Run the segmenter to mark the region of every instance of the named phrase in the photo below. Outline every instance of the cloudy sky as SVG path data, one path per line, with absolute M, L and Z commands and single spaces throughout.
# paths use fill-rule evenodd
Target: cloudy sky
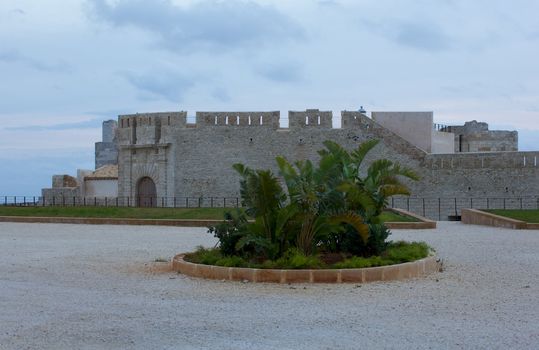
M 77 168 L 93 168 L 93 142 L 100 140 L 100 122 L 124 113 L 154 111 L 187 110 L 191 116 L 197 110 L 281 110 L 315 108 L 336 111 L 357 109 L 361 104 L 368 110 L 434 110 L 436 122 L 454 124 L 474 119 L 488 122 L 494 128 L 517 129 L 520 133 L 520 148 L 524 150 L 539 149 L 539 1 L 533 0 L 313 0 L 152 0 L 1 0 L 0 9 L 0 195 L 39 195 L 40 188 L 50 186 L 50 175 L 58 173 L 74 174 Z

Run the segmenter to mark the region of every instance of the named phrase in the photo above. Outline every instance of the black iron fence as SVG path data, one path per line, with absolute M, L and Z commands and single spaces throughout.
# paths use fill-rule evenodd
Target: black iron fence
M 461 209 L 539 209 L 539 196 L 531 196 L 529 197 L 476 197 L 458 198 L 442 197 L 434 198 L 406 197 L 390 198 L 388 207 L 404 209 L 423 216 L 433 220 L 443 221 L 448 220 L 460 220 Z
M 0 206 L 18 206 L 22 207 L 27 206 L 87 206 L 110 207 L 161 207 L 184 208 L 198 208 L 239 207 L 241 202 L 239 197 L 153 197 L 149 196 L 125 197 L 99 197 L 57 196 L 44 197 L 40 196 L 0 196 Z
M 0 196 L 0 206 L 18 206 L 22 207 L 41 206 L 87 206 L 110 207 L 158 207 L 181 208 L 196 208 L 241 207 L 241 199 L 237 197 L 220 197 L 216 196 L 192 197 L 79 197 L 53 196 L 49 197 L 33 196 Z M 539 209 L 539 196 L 530 196 L 528 197 L 460 197 L 437 197 L 433 198 L 419 197 L 395 197 L 389 199 L 388 207 L 404 209 L 431 219 L 440 221 L 451 220 L 458 220 L 462 208 L 487 209 Z

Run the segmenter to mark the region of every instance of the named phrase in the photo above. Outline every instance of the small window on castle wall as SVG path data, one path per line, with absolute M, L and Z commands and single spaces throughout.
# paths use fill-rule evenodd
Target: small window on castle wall
M 248 125 L 251 125 L 251 116 L 248 116 Z
M 260 119 L 260 125 L 263 125 L 263 117 L 261 114 Z
M 214 125 L 217 125 L 218 123 L 218 118 L 216 115 L 215 118 Z
M 318 115 L 317 120 L 317 125 L 320 125 L 321 123 L 321 119 L 320 115 Z
M 471 187 L 468 187 L 468 191 L 471 191 Z
M 229 125 L 229 118 L 227 115 L 225 118 L 225 124 L 228 125 Z
M 305 125 L 309 125 L 309 118 L 310 117 L 306 116 L 305 121 Z

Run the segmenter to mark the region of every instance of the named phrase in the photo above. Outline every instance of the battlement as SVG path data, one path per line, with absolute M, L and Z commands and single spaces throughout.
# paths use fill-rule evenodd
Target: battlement
M 279 129 L 280 115 L 280 111 L 271 111 L 269 112 L 196 112 L 196 127 L 210 127 L 227 126 L 234 127 L 232 126 L 243 127 L 265 127 L 275 129 Z
M 308 109 L 305 111 L 289 111 L 289 129 L 308 128 L 313 128 L 311 127 L 331 129 L 333 116 L 331 111 L 320 111 L 317 109 Z
M 119 128 L 126 128 L 139 127 L 160 125 L 177 126 L 185 126 L 187 123 L 187 112 L 183 111 L 178 112 L 168 112 L 146 113 L 141 113 L 126 115 L 121 115 L 118 117 L 119 123 Z

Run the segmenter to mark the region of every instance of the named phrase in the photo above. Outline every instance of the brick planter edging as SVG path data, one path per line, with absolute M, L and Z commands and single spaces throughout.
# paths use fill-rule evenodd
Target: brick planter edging
M 184 260 L 185 253 L 174 256 L 171 263 L 173 270 L 188 276 L 209 279 L 222 280 L 277 283 L 365 283 L 379 281 L 392 281 L 425 276 L 439 271 L 441 267 L 441 261 L 435 256 L 430 256 L 413 262 L 377 267 L 352 269 L 288 270 L 227 267 L 191 263 Z
M 523 221 L 502 216 L 476 209 L 466 209 L 462 208 L 461 211 L 461 219 L 464 224 L 480 225 L 497 227 L 521 230 L 522 229 L 539 229 L 539 223 L 528 223 Z

